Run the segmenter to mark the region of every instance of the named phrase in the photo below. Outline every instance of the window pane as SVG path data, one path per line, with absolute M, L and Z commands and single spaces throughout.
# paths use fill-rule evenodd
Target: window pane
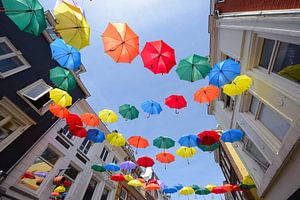
M 89 141 L 84 150 L 84 153 L 87 154 L 90 149 L 91 145 L 92 147 L 92 143 L 93 142 Z
M 83 198 L 83 200 L 91 200 L 93 196 L 95 189 L 97 185 L 97 181 L 93 179 L 91 179 L 87 189 L 86 190 L 85 194 Z
M 88 139 L 86 137 L 79 148 L 81 150 L 83 150 L 85 146 L 88 141 Z
M 42 95 L 46 94 L 51 88 L 51 87 L 45 84 L 41 83 L 25 91 L 23 94 L 27 96 L 27 97 L 32 99 L 33 100 L 38 100 L 36 99 Z
M 66 175 L 70 178 L 74 180 L 75 180 L 79 172 L 78 170 L 71 165 L 68 166 L 69 170 L 68 168 L 65 172 L 65 176 Z
M 275 62 L 272 72 L 276 73 L 279 75 L 296 82 L 300 83 L 300 45 L 291 44 L 282 42 L 281 41 L 279 49 Z
M 259 64 L 259 66 L 264 68 L 267 69 L 268 69 L 268 67 L 271 57 L 273 49 L 275 42 L 274 40 L 266 39 L 264 39 L 264 42 L 261 56 Z
M 259 120 L 263 123 L 265 127 L 271 131 L 281 142 L 290 127 L 290 124 L 275 111 L 263 104 L 260 111 L 260 114 L 258 120 Z
M 49 148 L 48 148 L 42 153 L 41 158 L 42 158 L 46 161 L 53 165 L 54 165 L 59 158 L 59 154 L 58 156 L 54 151 Z
M 246 144 L 246 145 L 245 149 L 248 154 L 261 166 L 264 172 L 265 172 L 269 165 L 269 163 L 265 158 L 254 144 L 252 141 L 248 140 Z
M 250 107 L 249 111 L 254 115 L 256 114 L 257 109 L 259 102 L 259 101 L 256 97 L 252 96 Z
M 0 72 L 2 73 L 7 72 L 18 67 L 23 66 L 23 64 L 20 59 L 16 56 L 8 58 L 1 60 L 0 61 Z
M 0 42 L 0 55 L 9 54 L 7 53 L 12 53 L 13 52 L 5 42 Z
M 108 200 L 109 192 L 110 191 L 106 188 L 104 188 L 101 198 L 101 200 Z
M 106 151 L 104 157 L 103 156 L 103 161 L 106 161 L 108 155 L 108 151 Z

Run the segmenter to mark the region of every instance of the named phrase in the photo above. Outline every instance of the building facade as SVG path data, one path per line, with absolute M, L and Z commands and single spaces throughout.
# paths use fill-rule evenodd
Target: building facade
M 220 92 L 220 98 L 208 106 L 208 113 L 214 115 L 223 130 L 232 128 L 241 129 L 245 134 L 243 141 L 236 143 L 233 148 L 239 157 L 256 184 L 259 197 L 272 200 L 295 199 L 299 192 L 300 180 L 295 175 L 300 166 L 300 147 L 299 143 L 300 111 L 300 19 L 300 2 L 296 0 L 278 1 L 263 1 L 253 0 L 245 2 L 230 0 L 211 1 L 211 11 L 209 19 L 210 45 L 210 61 L 213 65 L 227 58 L 231 58 L 241 64 L 241 74 L 246 74 L 253 79 L 253 84 L 249 90 L 241 96 L 230 97 Z

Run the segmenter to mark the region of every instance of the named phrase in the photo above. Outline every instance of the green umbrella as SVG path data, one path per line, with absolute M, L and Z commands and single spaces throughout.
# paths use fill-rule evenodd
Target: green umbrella
M 58 66 L 50 70 L 50 79 L 56 86 L 57 87 L 63 90 L 68 91 L 69 91 L 75 88 L 76 86 L 76 80 L 72 73 L 68 70 L 64 69 L 65 68 L 59 67 Z
M 205 188 L 200 188 L 196 190 L 195 189 L 195 194 L 200 195 L 206 195 L 211 193 L 211 191 Z
M 206 151 L 210 152 L 215 150 L 219 148 L 220 143 L 218 142 L 212 145 L 202 145 L 198 144 L 198 149 L 199 147 L 202 151 Z
M 174 146 L 175 145 L 175 141 L 172 139 L 168 137 L 162 136 L 159 137 L 153 140 L 153 145 L 161 149 L 168 149 Z
M 184 59 L 180 61 L 177 67 L 176 71 L 178 75 L 181 80 L 185 80 L 191 82 L 197 81 L 198 80 L 203 79 L 207 76 L 211 69 L 208 59 L 208 58 L 197 55 L 193 55 Z
M 104 168 L 105 167 L 99 164 L 95 164 L 91 166 L 92 169 L 98 172 L 104 172 L 107 170 Z
M 132 119 L 138 118 L 139 112 L 136 108 L 135 106 L 132 106 L 128 104 L 123 104 L 125 105 L 121 105 L 119 108 L 119 112 L 126 120 L 130 119 L 128 120 L 134 120 Z
M 30 33 L 36 36 L 39 36 L 43 30 L 45 30 L 47 26 L 46 23 L 45 19 L 44 10 L 42 6 L 39 2 L 38 0 L 2 0 L 2 2 L 4 9 L 2 12 L 5 12 L 8 17 L 20 28 L 20 30 Z
M 189 186 L 191 187 L 196 191 L 198 189 L 199 189 L 201 188 L 197 185 L 191 185 L 193 186 Z
M 254 185 L 240 184 L 239 187 L 239 189 L 244 190 L 248 190 L 256 188 L 256 186 Z

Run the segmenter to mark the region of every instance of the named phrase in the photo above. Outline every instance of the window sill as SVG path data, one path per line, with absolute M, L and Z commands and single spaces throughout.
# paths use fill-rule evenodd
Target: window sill
M 57 132 L 60 137 L 67 143 L 71 146 L 75 146 L 74 145 L 70 140 L 69 138 L 68 138 L 59 131 Z
M 90 160 L 87 156 L 87 154 L 86 154 L 79 149 L 77 149 L 77 152 L 88 161 L 90 161 Z
M 23 186 L 18 186 L 18 183 L 17 186 L 12 186 L 8 189 L 12 189 L 11 190 L 27 197 L 35 200 L 39 200 L 39 199 L 35 193 L 31 191 L 29 191 L 25 188 L 21 187 Z

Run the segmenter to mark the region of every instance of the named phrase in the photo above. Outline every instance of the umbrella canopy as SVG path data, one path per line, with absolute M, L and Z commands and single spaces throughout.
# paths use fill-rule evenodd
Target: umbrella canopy
M 137 178 L 135 179 L 139 181 L 143 184 L 146 184 L 145 180 L 142 178 Z
M 184 187 L 180 184 L 173 186 L 178 190 L 182 189 Z
M 149 181 L 148 184 L 155 183 L 153 184 L 158 184 L 158 181 L 155 179 L 153 179 Z
M 249 185 L 255 185 L 255 184 L 251 177 L 249 176 L 245 176 L 244 178 L 243 176 L 242 183 L 242 184 Z
M 37 171 L 33 173 L 35 174 L 33 175 L 45 178 L 47 176 L 48 172 L 41 171 Z M 41 178 L 41 180 L 42 180 L 42 179 Z
M 116 164 L 114 163 L 111 163 L 104 165 L 104 168 L 108 171 L 110 171 L 115 172 L 120 171 L 120 167 Z
M 120 147 L 125 145 L 126 144 L 126 140 L 123 135 L 115 131 L 111 132 L 113 133 L 108 134 L 106 138 L 109 143 L 114 146 Z
M 156 41 L 150 42 L 146 42 L 146 44 L 144 48 L 141 53 L 141 56 L 145 67 L 147 68 L 155 74 L 160 74 L 169 73 L 169 72 L 172 68 L 172 67 L 176 65 L 175 54 L 175 53 L 174 49 L 167 45 L 164 41 L 160 40 Z
M 178 139 L 178 143 L 182 146 L 190 147 L 194 147 L 198 145 L 198 140 L 199 140 L 198 136 L 192 134 L 188 134 L 188 135 L 181 136 L 179 140 Z
M 234 78 L 240 74 L 240 64 L 230 59 L 228 59 L 218 63 L 213 67 L 208 76 L 209 76 L 209 84 L 216 85 L 214 86 L 220 87 L 224 85 L 229 83 L 234 80 Z
M 219 88 L 215 87 L 217 86 L 209 85 L 211 86 L 204 87 L 198 90 L 194 95 L 194 101 L 201 103 L 203 103 L 207 102 L 207 103 L 211 102 L 215 99 L 218 98 L 219 94 Z
M 295 65 L 288 66 L 284 68 L 280 71 L 279 70 L 278 75 L 280 75 L 288 79 L 299 82 L 300 80 L 300 64 L 293 64 Z
M 149 145 L 149 143 L 147 139 L 140 136 L 132 136 L 127 140 L 130 145 L 136 148 L 147 148 Z
M 102 143 L 105 139 L 105 134 L 101 131 L 97 129 L 89 129 L 87 132 L 87 139 L 94 142 L 95 143 Z
M 112 180 L 116 182 L 121 182 L 125 181 L 124 175 L 120 174 L 114 174 L 109 178 Z
M 149 183 L 151 184 L 145 185 L 147 186 L 143 189 L 148 190 L 159 190 L 160 188 L 160 186 L 159 185 L 154 183 Z
M 222 186 L 227 192 L 231 192 L 233 189 L 233 185 L 229 184 L 225 184 Z
M 127 184 L 134 187 L 139 187 L 143 186 L 143 182 L 142 184 L 141 181 L 134 179 L 136 180 L 130 180 Z
M 56 30 L 64 40 L 66 43 L 74 47 L 79 50 L 89 45 L 90 31 L 90 30 L 89 26 L 84 17 L 80 9 L 80 8 L 74 6 L 65 2 L 62 2 L 58 7 L 54 9 L 54 13 L 56 20 Z
M 97 116 L 95 114 L 91 113 L 85 113 L 81 115 L 80 116 L 80 117 L 83 122 L 84 123 L 88 126 L 94 126 L 94 127 L 99 125 L 99 120 Z
M 144 156 L 137 159 L 137 164 L 142 167 L 152 167 L 155 163 L 152 158 L 151 158 L 147 156 Z
M 217 187 L 217 186 L 210 184 L 209 184 L 204 187 L 210 191 L 214 188 Z
M 99 164 L 95 164 L 91 166 L 91 169 L 95 170 L 93 171 L 101 172 L 105 172 L 106 171 L 105 167 Z
M 111 123 L 111 124 L 116 122 L 118 121 L 118 117 L 116 113 L 115 114 L 112 110 L 106 109 L 101 110 L 98 114 L 99 118 L 105 123 Z
M 200 188 L 196 190 L 195 189 L 195 194 L 200 195 L 206 195 L 211 193 L 211 191 L 205 188 Z
M 38 0 L 2 0 L 2 4 L 4 8 L 3 12 L 4 11 L 9 18 L 16 24 L 19 29 L 25 32 L 32 34 L 36 36 L 39 36 L 46 28 L 47 27 L 45 19 L 44 10 L 42 6 Z
M 153 145 L 161 149 L 168 149 L 174 146 L 175 145 L 175 141 L 172 139 L 168 137 L 164 136 L 161 136 L 153 140 Z
M 223 186 L 220 186 L 212 188 L 211 193 L 218 194 L 222 194 L 228 192 Z
M 130 175 L 126 174 L 128 175 L 124 175 L 125 181 L 128 181 L 126 182 L 133 180 L 134 178 Z
M 169 194 L 176 193 L 178 191 L 176 187 L 165 187 L 163 190 L 164 193 Z
M 200 137 L 200 145 L 211 145 L 219 141 L 220 137 L 221 136 L 217 133 L 219 132 L 213 131 L 204 131 L 199 134 L 198 135 L 199 139 Z
M 69 4 L 79 8 L 83 14 L 85 18 L 85 13 L 84 9 L 80 6 L 78 2 L 74 0 L 56 0 L 56 2 L 54 8 L 56 8 L 63 2 L 65 2 Z
M 66 107 L 72 105 L 72 98 L 66 91 L 56 88 L 49 90 L 50 98 L 54 103 L 55 103 L 63 107 Z
M 71 72 L 63 68 L 57 66 L 57 67 L 54 68 L 50 70 L 50 79 L 55 86 L 63 90 L 68 91 L 69 91 L 75 88 L 76 86 L 76 82 L 75 78 Z
M 33 172 L 26 170 L 28 171 L 24 171 L 26 172 L 24 173 L 22 178 L 35 179 L 35 176 Z
M 252 84 L 252 80 L 249 76 L 245 75 L 238 75 L 232 82 L 232 83 L 224 85 L 223 90 L 223 92 L 229 96 L 232 96 L 239 95 L 248 90 Z
M 180 147 L 180 148 L 176 150 L 176 154 L 181 157 L 185 158 L 189 158 L 193 157 L 196 153 L 196 149 L 192 147 L 187 147 L 184 146 Z
M 163 110 L 162 109 L 159 103 L 156 102 L 152 100 L 146 100 L 146 102 L 145 100 L 141 106 L 141 108 L 142 108 L 144 112 L 148 113 L 149 115 L 148 117 L 150 117 L 150 115 L 158 114 L 161 114 L 159 113 Z
M 55 116 L 61 118 L 66 118 L 70 113 L 67 108 L 61 106 L 54 103 L 51 103 L 49 106 L 49 111 Z
M 165 100 L 165 104 L 170 108 L 176 109 L 175 110 L 175 111 L 178 115 L 178 109 L 183 109 L 181 108 L 187 107 L 187 103 L 184 97 L 180 95 L 172 95 L 168 97 Z
M 180 61 L 177 67 L 176 72 L 181 80 L 185 80 L 190 82 L 194 82 L 198 80 L 203 79 L 207 76 L 211 69 L 209 62 L 207 57 L 204 57 L 194 54 L 193 55 L 186 58 Z
M 198 149 L 199 147 L 202 151 L 207 152 L 211 152 L 219 148 L 220 144 L 220 142 L 217 142 L 211 145 L 202 145 L 198 144 Z
M 109 23 L 106 29 L 102 35 L 102 39 L 104 47 L 104 51 L 116 62 L 131 63 L 134 58 L 139 54 L 139 38 L 135 33 L 127 24 L 128 23 Z
M 241 141 L 243 138 L 244 134 L 241 130 L 235 129 L 231 129 L 226 131 L 221 135 L 221 140 L 224 142 L 229 142 L 233 143 L 231 142 Z
M 55 192 L 62 193 L 66 191 L 66 188 L 63 186 L 59 186 L 55 188 L 54 191 Z
M 191 187 L 190 187 L 186 186 L 188 187 L 183 187 L 183 188 L 179 190 L 179 194 L 182 195 L 190 195 L 194 193 L 195 192 L 193 188 Z
M 156 155 L 156 160 L 157 160 L 162 163 L 166 163 L 168 164 L 174 161 L 175 160 L 175 156 L 172 154 L 168 152 L 163 152 Z
M 83 127 L 83 124 L 80 118 L 80 117 L 75 114 L 69 114 L 66 119 L 67 124 L 69 128 L 70 133 L 74 135 L 75 136 L 80 137 L 82 138 L 87 136 L 87 132 L 86 131 Z
M 136 108 L 137 107 L 128 104 L 124 104 L 119 107 L 119 112 L 123 117 L 124 118 L 126 119 L 124 120 L 132 120 L 138 118 L 139 112 Z
M 130 161 L 125 161 L 121 163 L 120 166 L 121 170 L 124 170 L 128 171 L 132 170 L 136 168 L 136 164 L 134 162 Z

